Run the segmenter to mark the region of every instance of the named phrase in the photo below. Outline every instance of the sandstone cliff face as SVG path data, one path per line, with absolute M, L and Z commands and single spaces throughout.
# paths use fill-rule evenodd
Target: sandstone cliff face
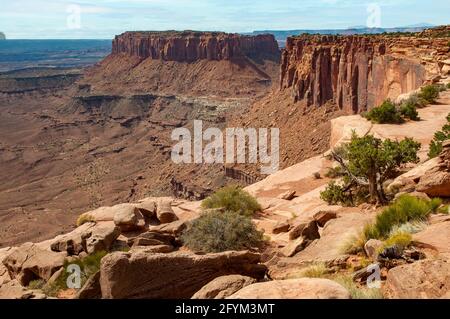
M 228 60 L 245 56 L 259 56 L 262 52 L 266 55 L 272 55 L 275 60 L 279 55 L 278 45 L 273 35 L 246 36 L 234 34 L 203 32 L 127 32 L 115 37 L 113 44 L 112 54 L 118 54 L 123 53 L 132 56 L 136 56 L 142 59 L 160 59 L 168 61 L 189 62 L 200 60 Z
M 442 62 L 449 57 L 448 37 L 436 38 L 415 35 L 398 37 L 394 36 L 303 36 L 288 38 L 281 62 L 281 90 L 290 89 L 295 102 L 304 99 L 308 106 L 320 106 L 330 101 L 336 103 L 340 109 L 350 113 L 359 113 L 380 104 L 385 98 L 394 98 L 401 94 L 417 89 L 426 82 L 431 82 L 442 70 Z

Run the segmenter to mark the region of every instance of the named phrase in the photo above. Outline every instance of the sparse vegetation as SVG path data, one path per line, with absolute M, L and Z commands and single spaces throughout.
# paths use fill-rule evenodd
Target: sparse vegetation
M 49 296 L 57 296 L 58 292 L 67 289 L 67 279 L 70 274 L 67 270 L 67 267 L 72 264 L 75 264 L 79 266 L 81 270 L 81 286 L 83 286 L 90 277 L 99 271 L 101 259 L 108 253 L 103 251 L 85 257 L 85 258 L 72 261 L 70 263 L 66 261 L 64 265 L 64 270 L 61 275 L 57 278 L 55 282 L 51 284 L 47 284 L 42 287 L 44 293 Z
M 370 134 L 360 138 L 354 132 L 350 142 L 332 151 L 332 157 L 340 166 L 345 173 L 342 187 L 333 181 L 328 186 L 321 194 L 321 198 L 330 204 L 355 205 L 363 201 L 367 201 L 368 195 L 371 201 L 376 201 L 384 204 L 387 200 L 383 187 L 383 183 L 397 173 L 398 168 L 407 163 L 414 163 L 418 162 L 417 152 L 420 148 L 420 144 L 409 138 L 406 138 L 400 142 L 387 139 L 383 141 Z
M 261 207 L 255 198 L 248 193 L 237 186 L 227 186 L 219 190 L 209 197 L 204 200 L 201 205 L 203 209 L 222 209 L 229 212 L 234 212 L 246 216 L 252 216 L 256 212 L 261 210 Z
M 436 102 L 436 100 L 439 96 L 440 89 L 438 85 L 429 85 L 422 87 L 418 96 L 420 98 L 427 102 L 427 104 L 431 104 Z
M 383 296 L 381 290 L 382 289 L 364 287 L 360 287 L 355 283 L 350 275 L 339 275 L 331 279 L 342 285 L 342 286 L 348 290 L 351 295 L 352 299 L 383 299 Z
M 324 278 L 328 277 L 329 271 L 325 265 L 324 263 L 315 263 L 305 268 L 301 269 L 299 273 L 294 276 L 297 278 Z
M 182 240 L 185 246 L 195 251 L 199 251 L 207 253 L 220 252 L 231 250 L 239 250 L 253 248 L 260 245 L 263 241 L 263 233 L 257 230 L 255 225 L 249 217 L 240 214 L 236 212 L 228 212 L 212 211 L 203 213 L 200 217 L 191 222 L 188 228 L 182 235 Z
M 434 158 L 438 156 L 439 156 L 443 149 L 443 142 L 450 139 L 450 112 L 447 116 L 447 123 L 443 126 L 441 131 L 436 132 L 433 139 L 430 144 L 430 149 L 428 153 L 429 158 Z
M 78 217 L 76 224 L 78 227 L 86 223 L 91 222 L 96 222 L 95 218 L 92 216 L 88 214 L 83 214 Z
M 36 279 L 38 280 L 33 280 L 29 282 L 28 287 L 28 289 L 33 290 L 39 290 L 43 288 L 45 284 L 45 281 L 41 279 Z
M 400 112 L 403 117 L 404 115 L 404 117 L 414 121 L 418 121 L 421 119 L 420 118 L 417 111 L 417 107 L 412 101 L 408 100 L 402 104 L 400 108 Z
M 369 120 L 375 123 L 382 124 L 399 124 L 404 122 L 399 111 L 398 111 L 396 107 L 390 100 L 386 100 L 378 107 L 374 108 L 364 115 Z
M 388 237 L 394 227 L 400 225 L 413 221 L 424 221 L 432 213 L 435 206 L 431 202 L 408 195 L 402 195 L 394 203 L 385 209 L 377 216 L 374 224 L 367 225 L 364 230 L 364 236 L 368 239 L 384 239 Z
M 364 232 L 360 232 L 362 233 L 352 235 L 346 240 L 345 240 L 340 249 L 340 251 L 344 254 L 350 254 L 354 255 L 365 252 L 364 251 L 364 246 L 367 241 L 367 239 L 365 236 Z
M 335 166 L 337 167 L 332 167 L 328 169 L 329 170 L 325 173 L 325 177 L 330 178 L 335 178 L 342 177 L 344 174 L 341 167 L 339 166 Z
M 406 248 L 411 245 L 412 239 L 412 235 L 406 232 L 397 232 L 397 233 L 390 235 L 390 236 L 384 243 L 383 249 L 384 248 L 386 248 L 396 246 L 403 251 Z
M 412 221 L 399 225 L 395 225 L 391 230 L 389 237 L 392 237 L 399 233 L 403 233 L 414 234 L 419 232 L 423 230 L 427 227 L 427 223 L 421 220 L 415 220 L 417 221 Z

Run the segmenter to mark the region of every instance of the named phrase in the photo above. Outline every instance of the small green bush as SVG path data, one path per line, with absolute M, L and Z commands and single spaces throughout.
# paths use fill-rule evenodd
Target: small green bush
M 339 166 L 335 166 L 337 167 L 332 167 L 328 169 L 329 170 L 325 173 L 325 177 L 330 178 L 336 178 L 340 177 L 344 175 L 344 173 L 341 167 Z
M 400 112 L 404 117 L 414 121 L 419 121 L 420 119 L 420 118 L 417 111 L 416 105 L 413 104 L 409 102 L 405 102 L 400 108 Z
M 412 221 L 424 221 L 433 211 L 434 206 L 431 202 L 408 195 L 402 195 L 394 203 L 385 209 L 376 218 L 375 223 L 365 227 L 364 232 L 364 236 L 368 239 L 382 239 L 388 237 L 394 226 L 400 225 Z
M 438 209 L 438 213 L 443 214 L 450 214 L 450 205 L 445 205 L 443 206 Z
M 239 250 L 257 247 L 263 242 L 263 233 L 257 230 L 255 225 L 249 217 L 241 215 L 235 212 L 222 212 L 213 211 L 204 213 L 198 218 L 191 222 L 187 230 L 183 233 L 181 238 L 185 246 L 194 251 L 198 251 L 208 253 L 221 252 L 231 250 Z
M 45 284 L 45 281 L 41 279 L 36 279 L 38 280 L 33 280 L 29 282 L 28 287 L 31 290 L 39 290 L 43 288 Z
M 354 255 L 365 252 L 364 251 L 364 247 L 367 241 L 367 239 L 364 232 L 360 232 L 362 233 L 352 235 L 345 240 L 340 248 L 340 252 L 344 254 L 349 254 Z
M 449 83 L 448 82 L 446 86 L 448 90 L 449 88 L 450 90 L 450 82 Z
M 399 124 L 404 122 L 399 112 L 394 104 L 390 100 L 386 100 L 378 107 L 374 108 L 368 112 L 365 116 L 367 119 L 375 123 L 382 124 Z
M 436 100 L 439 96 L 440 89 L 439 88 L 437 85 L 428 85 L 426 86 L 421 88 L 421 90 L 418 96 L 423 99 L 429 104 L 435 103 Z
M 58 292 L 64 290 L 68 289 L 67 284 L 67 280 L 70 274 L 67 270 L 68 266 L 72 264 L 75 264 L 79 266 L 81 270 L 81 286 L 83 286 L 90 277 L 100 270 L 100 264 L 102 257 L 106 256 L 107 252 L 103 251 L 87 256 L 82 259 L 78 259 L 70 262 L 66 261 L 64 265 L 64 270 L 61 275 L 57 278 L 55 282 L 51 284 L 46 284 L 42 289 L 45 294 L 51 296 L 57 296 Z
M 383 248 L 387 248 L 395 246 L 399 247 L 402 251 L 408 247 L 411 243 L 412 242 L 412 238 L 411 234 L 404 232 L 398 232 L 398 233 L 391 235 L 384 243 Z
M 257 200 L 247 192 L 243 190 L 237 186 L 227 186 L 219 190 L 209 197 L 204 200 L 200 206 L 204 209 L 222 209 L 226 211 L 233 212 L 246 216 L 252 216 L 256 212 L 261 210 L 261 207 Z
M 430 149 L 428 153 L 429 158 L 434 158 L 438 156 L 439 156 L 443 149 L 443 142 L 449 139 L 450 139 L 450 114 L 448 114 L 446 120 L 447 118 L 447 123 L 443 126 L 441 131 L 437 131 L 434 135 L 434 137 L 430 144 Z
M 96 222 L 95 218 L 92 216 L 86 213 L 79 216 L 76 223 L 77 227 L 78 227 L 86 223 L 91 222 Z
M 352 275 L 338 275 L 333 278 L 329 278 L 340 284 L 349 291 L 350 295 L 351 295 L 352 299 L 383 299 L 383 295 L 381 289 L 364 287 L 359 287 L 353 280 Z
M 322 192 L 320 194 L 321 199 L 328 203 L 330 205 L 336 205 L 351 206 L 352 204 L 351 198 L 346 194 L 345 195 L 344 190 L 342 186 L 338 185 L 335 181 L 331 181 L 327 186 L 326 189 Z

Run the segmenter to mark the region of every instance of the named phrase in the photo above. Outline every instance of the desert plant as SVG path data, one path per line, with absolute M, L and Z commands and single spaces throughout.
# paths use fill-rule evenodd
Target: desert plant
M 414 121 L 419 121 L 420 119 L 419 115 L 418 114 L 416 105 L 415 105 L 408 101 L 408 102 L 403 103 L 400 108 L 400 112 L 404 117 Z
M 435 102 L 439 95 L 440 90 L 438 86 L 436 85 L 429 85 L 422 87 L 419 94 L 418 93 L 419 98 L 421 98 L 425 100 L 428 104 L 435 103 Z
M 450 112 L 447 116 L 447 123 L 443 126 L 441 131 L 436 132 L 433 139 L 430 144 L 430 149 L 428 153 L 429 158 L 434 158 L 438 156 L 439 156 L 443 149 L 443 142 L 450 139 Z
M 398 232 L 393 234 L 385 241 L 383 245 L 383 249 L 386 248 L 396 246 L 402 250 L 402 251 L 410 245 L 412 241 L 412 235 L 406 232 Z
M 336 205 L 341 204 L 344 206 L 348 206 L 352 203 L 351 202 L 350 198 L 345 194 L 344 189 L 342 186 L 338 185 L 335 181 L 331 181 L 327 186 L 325 190 L 322 192 L 320 194 L 321 199 L 328 203 L 330 205 Z
M 313 264 L 308 266 L 300 270 L 299 273 L 295 274 L 295 278 L 327 278 L 329 273 L 329 269 L 326 267 L 324 263 L 315 263 Z
M 86 223 L 91 222 L 96 222 L 96 221 L 94 217 L 90 215 L 85 213 L 85 214 L 80 215 L 77 220 L 76 224 L 78 227 Z
M 221 252 L 229 250 L 239 250 L 253 248 L 260 245 L 263 240 L 263 233 L 257 230 L 255 225 L 249 217 L 238 214 L 240 213 L 225 211 L 227 212 L 211 211 L 203 213 L 199 218 L 192 221 L 188 227 L 183 233 L 181 238 L 185 246 L 195 251 L 199 251 L 207 253 L 214 252 Z
M 247 192 L 243 190 L 237 186 L 226 186 L 213 194 L 207 198 L 202 202 L 201 206 L 204 210 L 209 209 L 222 209 L 226 211 L 233 212 L 246 216 L 252 216 L 256 212 L 261 210 L 261 207 L 257 200 Z
M 330 178 L 335 178 L 340 177 L 344 175 L 341 167 L 339 166 L 335 166 L 337 167 L 333 167 L 329 168 L 325 174 L 325 177 Z
M 341 167 L 345 175 L 343 179 L 345 185 L 341 186 L 331 183 L 321 195 L 322 198 L 329 203 L 348 202 L 357 203 L 352 197 L 364 198 L 365 191 L 368 191 L 371 201 L 376 201 L 380 203 L 385 203 L 387 199 L 384 191 L 383 184 L 387 179 L 395 175 L 397 171 L 402 165 L 410 162 L 415 163 L 419 160 L 417 153 L 420 148 L 420 144 L 409 138 L 400 141 L 393 141 L 388 139 L 383 141 L 371 135 L 367 135 L 363 137 L 358 137 L 354 131 L 350 142 L 331 152 L 331 156 Z
M 45 284 L 45 281 L 41 279 L 38 279 L 30 281 L 28 285 L 28 289 L 33 290 L 39 290 L 43 288 Z
M 443 214 L 450 214 L 450 205 L 443 205 L 445 206 L 441 206 L 438 210 L 438 213 Z
M 389 237 L 395 236 L 396 234 L 401 233 L 405 233 L 414 234 L 419 232 L 425 229 L 428 225 L 427 223 L 421 220 L 417 220 L 419 221 L 412 221 L 402 224 L 393 226 L 389 234 Z
M 387 237 L 395 226 L 401 225 L 411 221 L 423 221 L 433 212 L 433 206 L 431 202 L 408 195 L 402 195 L 391 205 L 385 209 L 377 216 L 374 224 L 367 225 L 364 230 L 364 236 L 368 239 L 383 239 Z
M 399 124 L 403 122 L 403 120 L 399 112 L 394 104 L 390 100 L 386 100 L 379 106 L 374 108 L 364 115 L 365 117 L 372 122 L 380 124 Z
M 70 274 L 67 270 L 68 266 L 74 264 L 79 266 L 81 271 L 81 286 L 83 286 L 90 277 L 100 270 L 100 263 L 102 258 L 108 253 L 104 251 L 101 251 L 88 256 L 87 256 L 82 259 L 77 259 L 70 262 L 66 261 L 63 267 L 64 269 L 61 275 L 51 284 L 46 284 L 42 289 L 45 294 L 51 296 L 57 296 L 58 292 L 67 289 L 67 279 Z
M 363 253 L 365 244 L 367 241 L 367 239 L 364 232 L 360 232 L 360 233 L 349 236 L 343 243 L 339 249 L 341 253 L 346 254 L 357 255 L 355 254 Z
M 449 83 L 448 82 L 446 86 L 448 90 L 449 88 L 450 90 L 450 82 Z M 449 43 L 450 43 L 450 42 L 449 41 Z
M 383 295 L 381 289 L 364 287 L 360 287 L 355 283 L 350 275 L 338 275 L 331 279 L 340 284 L 349 291 L 350 295 L 351 295 L 352 299 L 383 299 Z

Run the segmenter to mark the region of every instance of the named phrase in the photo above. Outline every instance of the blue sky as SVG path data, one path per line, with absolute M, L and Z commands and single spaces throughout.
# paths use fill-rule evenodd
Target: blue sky
M 186 29 L 197 30 L 218 30 L 230 32 L 246 32 L 255 30 L 274 29 L 280 30 L 301 29 L 346 28 L 350 26 L 366 25 L 368 17 L 367 6 L 375 2 L 380 8 L 381 27 L 389 27 L 411 25 L 419 23 L 442 24 L 450 24 L 450 0 L 382 0 L 378 1 L 334 0 L 192 0 L 130 0 L 126 1 L 110 0 L 79 0 L 75 1 L 59 0 L 0 0 L 0 29 L 10 38 L 32 39 L 37 38 L 81 38 L 108 39 L 127 30 L 182 30 Z M 78 19 L 78 8 L 82 11 Z

